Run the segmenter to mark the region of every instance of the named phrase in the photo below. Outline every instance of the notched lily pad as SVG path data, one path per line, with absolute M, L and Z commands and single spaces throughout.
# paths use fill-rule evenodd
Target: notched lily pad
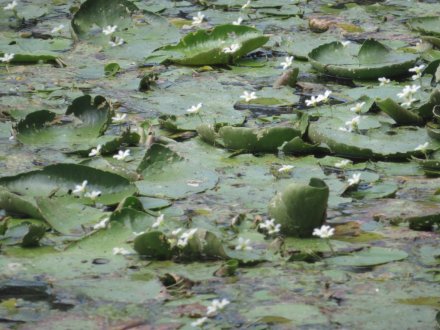
M 436 16 L 428 16 L 426 17 L 419 17 L 411 19 L 408 21 L 408 25 L 409 25 L 411 29 L 422 33 L 424 34 L 436 36 L 440 36 L 440 17 Z
M 158 231 L 151 231 L 137 236 L 134 242 L 134 249 L 141 255 L 146 257 L 160 260 L 164 260 L 171 259 L 172 255 L 173 255 L 170 243 L 168 241 L 167 237 L 162 232 Z
M 310 62 L 314 68 L 320 72 L 331 75 L 340 77 L 356 79 L 376 79 L 380 77 L 393 77 L 401 75 L 408 74 L 408 69 L 414 65 L 418 57 L 417 55 L 396 52 L 388 48 L 376 40 L 368 39 L 361 46 L 353 43 L 345 46 L 340 42 L 334 42 L 322 45 L 312 50 L 308 56 Z
M 401 250 L 387 248 L 377 247 L 370 247 L 358 252 L 353 253 L 347 256 L 342 256 L 330 258 L 325 260 L 330 264 L 342 266 L 361 267 L 369 267 L 402 260 L 408 257 L 407 253 Z

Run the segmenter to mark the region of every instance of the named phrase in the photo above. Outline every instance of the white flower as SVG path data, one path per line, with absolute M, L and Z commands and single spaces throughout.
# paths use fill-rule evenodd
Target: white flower
M 358 184 L 360 181 L 361 173 L 354 173 L 351 178 L 348 179 L 347 182 L 348 180 L 348 185 L 351 186 Z
M 101 153 L 102 145 L 98 145 L 97 147 L 92 149 L 89 154 L 89 157 L 99 156 Z
M 242 95 L 239 97 L 245 100 L 245 102 L 250 102 L 252 100 L 257 99 L 256 93 L 254 92 L 252 92 L 244 91 Z
M 128 250 L 124 248 L 116 247 L 114 247 L 112 251 L 113 253 L 113 255 L 127 255 L 132 253 Z
M 329 226 L 324 225 L 320 228 L 315 228 L 312 234 L 312 235 L 317 236 L 318 236 L 321 238 L 329 238 L 334 235 L 334 228 L 332 228 Z
M 106 228 L 110 220 L 110 218 L 108 217 L 106 217 L 97 224 L 93 226 L 93 230 L 104 229 Z
M 285 57 L 285 62 L 281 62 L 280 64 L 282 65 L 283 70 L 284 70 L 291 66 L 292 64 L 292 62 L 294 58 L 295 57 L 291 56 L 289 57 Z
M 195 327 L 199 327 L 203 325 L 208 319 L 207 317 L 202 317 L 196 320 L 191 323 L 191 326 Z
M 65 26 L 62 24 L 61 24 L 57 26 L 52 29 L 51 32 L 53 34 L 61 32 L 64 28 Z
M 125 160 L 129 155 L 130 157 L 130 150 L 128 149 L 124 150 L 126 151 L 119 150 L 117 155 L 113 155 L 113 159 L 114 158 L 118 160 Z
M 11 53 L 12 54 L 4 53 L 3 57 L 0 57 L 0 61 L 3 62 L 9 63 L 7 62 L 9 62 L 14 58 L 15 54 Z
M 281 224 L 275 224 L 275 219 L 270 219 L 272 220 L 265 220 L 265 222 L 259 225 L 259 228 L 267 230 L 268 234 L 270 235 L 279 232 L 281 228 Z
M 85 193 L 84 197 L 89 198 L 93 200 L 94 200 L 102 194 L 102 193 L 103 192 L 95 190 L 97 191 L 94 191 Z
M 203 22 L 205 15 L 204 15 L 200 12 L 198 12 L 197 15 L 192 18 L 193 22 L 192 23 L 193 26 L 199 25 Z
M 383 86 L 390 83 L 391 82 L 390 79 L 385 78 L 387 77 L 380 77 L 382 78 L 378 78 L 379 83 L 380 81 L 380 86 Z
M 341 131 L 350 132 L 357 130 L 358 128 L 361 117 L 360 116 L 356 116 L 350 120 L 345 122 L 346 127 L 339 127 L 340 132 Z
M 173 236 L 177 236 L 183 229 L 184 228 L 178 228 L 174 230 L 171 232 L 172 237 Z
M 360 114 L 364 105 L 365 105 L 365 102 L 360 102 L 362 103 L 357 103 L 354 107 L 350 108 L 350 111 L 352 111 L 356 113 L 356 114 Z
M 245 239 L 241 237 L 239 237 L 238 243 L 235 247 L 235 250 L 250 250 L 254 249 L 250 246 L 250 239 Z
M 240 16 L 237 20 L 232 22 L 233 25 L 241 25 L 242 21 L 243 23 L 243 18 Z
M 141 235 L 145 233 L 145 231 L 141 231 L 143 232 L 133 232 L 133 235 L 137 236 L 136 237 Z
M 184 247 L 188 244 L 188 240 L 192 238 L 195 233 L 197 232 L 198 228 L 194 228 L 194 229 L 189 230 L 183 233 L 179 239 L 178 238 L 177 246 L 182 247 Z
M 124 39 L 119 37 L 115 37 L 114 40 L 109 41 L 109 45 L 112 47 L 115 47 L 123 45 L 125 43 Z
M 77 195 L 81 195 L 81 194 L 85 193 L 87 184 L 88 184 L 88 181 L 86 180 L 84 180 L 81 185 L 76 185 L 73 191 L 73 194 Z
M 420 87 L 421 86 L 415 85 L 407 85 L 403 88 L 402 92 L 397 94 L 398 97 L 400 98 L 407 99 L 412 97 L 414 93 L 416 93 Z
M 194 105 L 190 107 L 190 108 L 185 111 L 190 114 L 194 114 L 199 113 L 202 107 L 202 103 L 198 103 L 197 105 Z
M 12 0 L 14 1 L 10 3 L 3 8 L 5 10 L 14 10 L 17 5 L 17 1 L 16 0 Z
M 117 113 L 115 117 L 112 117 L 112 122 L 115 123 L 119 123 L 124 122 L 127 115 L 125 114 L 121 114 Z
M 152 224 L 152 228 L 157 228 L 163 223 L 164 219 L 164 214 L 161 214 L 160 216 L 156 218 L 156 221 Z
M 283 173 L 287 173 L 291 172 L 294 167 L 293 165 L 282 165 L 278 170 L 278 172 Z
M 116 31 L 117 27 L 117 25 L 114 25 L 112 26 L 109 25 L 105 27 L 102 31 L 105 35 L 110 35 Z
M 425 65 L 419 65 L 421 66 L 416 66 L 412 68 L 409 69 L 409 72 L 413 72 L 416 74 L 412 76 L 412 80 L 416 80 L 420 78 L 421 78 L 422 72 L 422 71 L 425 67 Z
M 349 165 L 352 162 L 349 160 L 341 160 L 341 161 L 334 164 L 335 167 L 339 168 L 343 168 Z
M 344 46 L 342 47 L 347 47 L 351 42 L 352 41 L 341 41 L 341 44 Z
M 231 303 L 230 302 L 228 299 L 224 298 L 221 300 L 216 299 L 212 300 L 211 305 L 207 307 L 207 313 L 206 313 L 208 316 L 215 313 L 220 310 L 223 310 L 225 306 L 226 306 Z
M 250 6 L 251 0 L 247 0 L 247 2 L 240 8 L 245 9 Z
M 223 53 L 234 53 L 242 46 L 239 44 L 232 44 L 231 46 L 223 48 Z
M 417 151 L 426 152 L 428 148 L 429 144 L 428 142 L 424 142 L 426 143 L 417 146 L 414 150 Z
M 326 90 L 324 94 L 319 94 L 317 98 L 317 101 L 320 102 L 325 102 L 323 103 L 327 102 L 329 97 L 332 93 L 332 91 L 328 90 Z
M 305 100 L 307 106 L 316 106 L 319 101 L 318 97 L 312 96 L 311 99 L 307 100 Z
M 406 107 L 410 107 L 412 103 L 416 101 L 416 99 L 412 97 L 408 98 L 407 97 L 406 101 L 401 103 L 401 106 Z

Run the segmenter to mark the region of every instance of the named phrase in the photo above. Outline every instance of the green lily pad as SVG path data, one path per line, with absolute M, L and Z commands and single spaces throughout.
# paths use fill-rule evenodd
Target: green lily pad
M 71 164 L 58 164 L 48 166 L 42 169 L 25 173 L 10 177 L 4 177 L 0 179 L 0 186 L 3 186 L 12 192 L 25 196 L 38 196 L 42 197 L 57 196 L 65 196 L 70 194 L 76 185 L 80 185 L 86 180 L 88 181 L 87 188 L 88 191 L 100 191 L 102 195 L 97 198 L 97 202 L 109 205 L 116 204 L 125 197 L 133 195 L 137 191 L 134 185 L 124 178 L 118 175 L 81 165 Z
M 310 324 L 324 324 L 327 322 L 327 318 L 320 312 L 319 308 L 315 306 L 297 303 L 282 303 L 280 304 L 262 305 L 254 307 L 250 312 L 246 314 L 251 322 L 261 322 L 271 324 L 278 324 L 289 323 L 301 325 Z
M 364 267 L 369 267 L 383 264 L 396 261 L 402 260 L 408 257 L 407 253 L 401 250 L 387 248 L 377 247 L 371 247 L 362 250 L 362 251 L 353 253 L 347 256 L 342 256 L 330 258 L 326 260 L 329 264 L 341 266 Z
M 195 163 L 182 157 L 168 147 L 158 144 L 154 144 L 146 153 L 138 168 L 138 172 L 143 176 L 143 180 L 135 182 L 141 195 L 153 197 L 164 198 L 178 199 L 213 188 L 217 183 L 218 177 L 216 173 L 212 171 L 200 166 L 200 163 Z
M 44 218 L 51 226 L 54 229 L 60 233 L 67 235 L 85 235 L 84 227 L 91 227 L 111 213 L 101 211 L 96 208 L 84 205 L 80 203 L 74 198 L 37 198 L 37 204 L 40 211 Z
M 38 246 L 39 242 L 42 238 L 46 232 L 47 228 L 42 224 L 34 224 L 23 221 L 21 224 L 14 226 L 9 227 L 4 234 L 3 237 L 0 234 L 0 243 L 4 243 L 6 245 L 14 245 L 19 244 L 23 247 L 33 247 Z
M 48 145 L 69 150 L 75 149 L 75 150 L 87 148 L 101 144 L 105 144 L 116 138 L 111 136 L 106 136 L 100 139 L 98 139 L 105 131 L 111 120 L 111 112 L 108 104 L 105 98 L 101 96 L 97 96 L 92 100 L 91 95 L 84 95 L 74 100 L 67 110 L 65 115 L 70 117 L 65 118 L 69 123 L 67 124 L 63 123 L 63 118 L 56 119 L 56 114 L 46 110 L 42 110 L 33 112 L 28 115 L 15 126 L 17 133 L 17 139 L 24 144 L 37 145 Z
M 171 259 L 172 255 L 172 251 L 171 246 L 166 236 L 162 232 L 156 231 L 148 232 L 137 236 L 134 242 L 134 249 L 141 255 L 146 257 L 161 260 Z
M 405 108 L 401 106 L 391 99 L 388 99 L 382 100 L 376 100 L 376 104 L 382 111 L 386 113 L 392 118 L 393 118 L 398 125 L 419 125 L 423 123 L 423 119 L 416 114 Z
M 130 60 L 140 60 L 147 56 L 156 49 L 160 47 L 164 44 L 177 41 L 179 36 L 177 29 L 167 22 L 168 21 L 159 15 L 145 10 L 139 10 L 137 6 L 130 1 L 122 0 L 87 0 L 81 6 L 74 16 L 71 23 L 73 31 L 79 39 L 88 41 L 94 45 L 99 45 L 103 47 L 105 52 L 109 57 Z M 105 35 L 102 31 L 106 26 L 117 26 L 116 31 L 110 35 Z M 111 39 L 113 38 L 121 38 L 124 43 L 114 46 L 110 46 L 110 41 L 117 43 L 120 39 Z
M 36 204 L 35 200 L 31 197 L 18 195 L 9 191 L 3 187 L 0 187 L 0 208 L 10 212 L 13 212 L 19 214 L 24 214 L 36 219 L 43 219 L 42 215 Z
M 237 59 L 262 46 L 268 41 L 269 37 L 265 36 L 258 30 L 254 28 L 246 26 L 231 25 L 230 24 L 217 26 L 211 30 L 199 30 L 188 34 L 176 45 L 165 46 L 151 56 L 161 56 L 174 63 L 185 65 L 193 65 L 191 66 L 205 65 L 228 64 L 233 62 Z M 237 48 L 229 52 L 224 49 L 232 46 L 237 44 Z
M 411 29 L 422 33 L 424 34 L 436 36 L 440 36 L 440 18 L 437 16 L 428 16 L 426 17 L 421 17 L 413 18 L 408 21 L 408 25 L 409 25 Z
M 350 44 L 344 47 L 341 42 L 334 42 L 322 45 L 311 51 L 308 56 L 310 62 L 314 68 L 320 72 L 331 75 L 340 77 L 358 79 L 376 79 L 380 77 L 393 77 L 401 75 L 408 74 L 408 69 L 414 65 L 418 56 L 411 54 L 399 53 L 389 49 L 379 42 L 371 39 L 365 41 L 361 46 L 357 44 Z

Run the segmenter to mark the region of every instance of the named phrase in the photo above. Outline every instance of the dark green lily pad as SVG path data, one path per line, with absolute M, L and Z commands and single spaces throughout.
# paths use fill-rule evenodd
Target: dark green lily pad
M 253 27 L 232 25 L 219 25 L 210 31 L 206 30 L 200 30 L 188 34 L 176 45 L 172 45 L 161 48 L 158 52 L 152 54 L 152 59 L 155 56 L 161 56 L 174 63 L 197 66 L 198 65 L 205 65 L 228 64 L 256 49 L 265 44 L 269 38 L 265 36 L 258 30 Z M 224 49 L 233 45 L 237 45 L 237 49 L 232 52 L 223 51 Z
M 387 99 L 383 100 L 376 100 L 376 103 L 379 108 L 386 113 L 392 118 L 393 118 L 398 125 L 420 125 L 423 121 L 421 117 L 407 109 L 401 106 L 391 99 Z
M 162 232 L 156 231 L 151 231 L 137 236 L 134 242 L 134 249 L 141 255 L 146 257 L 161 260 L 171 259 L 172 255 L 172 251 L 171 246 L 166 236 Z
M 418 56 L 411 54 L 399 53 L 391 50 L 379 42 L 371 39 L 365 41 L 362 46 L 352 43 L 344 47 L 341 42 L 334 42 L 322 45 L 311 51 L 308 56 L 310 62 L 314 68 L 320 72 L 331 75 L 340 77 L 358 79 L 376 79 L 380 77 L 393 77 L 401 75 L 408 74 L 408 69 L 414 65 Z
M 65 196 L 70 194 L 76 185 L 81 185 L 85 179 L 88 181 L 87 190 L 91 192 L 92 190 L 101 191 L 101 196 L 97 197 L 97 202 L 110 205 L 116 204 L 125 197 L 133 195 L 137 191 L 134 185 L 124 178 L 118 175 L 81 165 L 69 164 L 59 164 L 48 166 L 40 170 L 25 173 L 10 177 L 4 177 L 0 179 L 0 186 L 3 186 L 11 192 L 26 196 L 38 196 L 42 197 L 57 196 Z

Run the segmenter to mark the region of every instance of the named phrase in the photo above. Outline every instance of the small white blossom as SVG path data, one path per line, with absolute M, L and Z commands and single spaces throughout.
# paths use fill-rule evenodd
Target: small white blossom
M 189 230 L 183 233 L 178 240 L 177 245 L 177 246 L 181 247 L 185 247 L 188 243 L 189 239 L 191 239 L 195 233 L 196 233 L 198 229 L 196 228 Z
M 61 32 L 65 27 L 63 24 L 61 24 L 57 26 L 52 29 L 51 32 L 53 34 Z
M 89 157 L 92 157 L 101 155 L 101 153 L 102 145 L 98 145 L 97 147 L 92 149 L 89 154 Z
M 223 310 L 225 306 L 226 306 L 231 303 L 230 302 L 228 299 L 224 298 L 221 300 L 216 299 L 212 300 L 211 305 L 207 307 L 207 313 L 206 313 L 208 316 L 213 314 L 220 310 Z
M 412 103 L 416 101 L 416 99 L 412 97 L 410 97 L 406 99 L 406 101 L 401 103 L 401 106 L 406 107 L 410 107 Z
M 93 200 L 94 200 L 102 194 L 102 193 L 103 192 L 95 190 L 97 191 L 94 191 L 85 193 L 84 197 L 89 198 Z
M 341 41 L 341 43 L 343 47 L 347 47 L 351 42 L 352 41 Z
M 251 0 L 247 0 L 247 2 L 240 8 L 244 9 L 248 8 L 250 6 Z
M 115 37 L 114 40 L 109 41 L 109 45 L 112 47 L 115 47 L 123 45 L 125 43 L 124 39 L 119 37 Z
M 112 26 L 109 25 L 105 27 L 102 31 L 105 35 L 109 35 L 113 34 L 116 30 L 117 29 L 117 25 L 114 25 Z
M 275 224 L 275 219 L 270 219 L 272 220 L 265 220 L 265 222 L 259 225 L 259 228 L 264 229 L 268 232 L 269 235 L 280 232 L 281 226 L 281 224 Z
M 332 91 L 328 90 L 327 90 L 323 93 L 325 94 L 319 94 L 317 98 L 318 103 L 319 102 L 323 102 L 326 103 L 328 101 L 329 97 L 332 93 Z
M 343 168 L 349 165 L 352 162 L 349 160 L 341 160 L 341 161 L 334 164 L 335 167 L 339 168 Z
M 411 106 L 412 103 L 416 101 L 416 100 L 413 96 L 420 88 L 420 86 L 418 85 L 407 85 L 403 88 L 402 92 L 397 94 L 398 97 L 404 99 L 405 102 L 404 102 L 400 105 L 405 106 Z
M 125 121 L 127 114 L 118 114 L 120 113 L 116 114 L 116 116 L 112 117 L 112 122 L 115 123 L 121 123 Z
M 124 150 L 126 151 L 119 150 L 117 155 L 113 155 L 113 159 L 114 158 L 118 160 L 125 160 L 129 155 L 130 157 L 130 150 L 128 149 Z
M 197 105 L 194 105 L 190 107 L 190 108 L 186 110 L 187 112 L 187 113 L 191 114 L 195 114 L 199 113 L 202 107 L 202 103 L 198 103 Z
M 174 230 L 171 232 L 172 237 L 173 236 L 177 236 L 183 229 L 184 228 L 178 228 Z
M 237 20 L 232 22 L 233 25 L 241 25 L 242 21 L 243 23 L 243 18 L 240 16 Z
M 199 327 L 203 325 L 208 319 L 207 317 L 202 317 L 200 318 L 199 318 L 191 323 L 191 326 L 195 327 Z
M 361 173 L 354 173 L 351 178 L 350 177 L 347 181 L 349 186 L 357 185 L 360 181 Z
M 97 224 L 93 226 L 93 230 L 105 229 L 107 226 L 110 220 L 110 218 L 108 217 L 106 217 Z
M 425 65 L 419 65 L 421 66 L 416 66 L 412 68 L 409 69 L 409 72 L 413 72 L 416 74 L 412 76 L 412 80 L 416 80 L 422 77 L 422 71 L 425 67 Z
M 424 142 L 426 143 L 417 146 L 414 150 L 417 151 L 426 152 L 428 148 L 429 144 L 428 142 Z
M 118 247 L 114 247 L 112 251 L 113 253 L 113 255 L 127 255 L 132 253 L 128 250 L 124 248 Z
M 365 102 L 360 102 L 362 103 L 357 103 L 355 106 L 350 108 L 350 111 L 352 111 L 356 113 L 356 114 L 360 114 L 362 111 L 362 109 L 365 104 Z
M 244 99 L 247 103 L 251 101 L 252 100 L 257 99 L 256 93 L 254 92 L 252 92 L 244 91 L 242 95 L 241 94 L 240 98 Z
M 164 219 L 164 214 L 161 214 L 160 216 L 156 218 L 156 221 L 152 224 L 152 228 L 156 228 L 161 227 L 159 226 L 163 223 Z
M 283 173 L 287 173 L 291 172 L 294 167 L 293 165 L 282 165 L 278 170 L 278 172 Z
M 312 96 L 311 99 L 307 100 L 305 100 L 306 105 L 310 107 L 311 106 L 316 106 L 319 102 L 319 101 L 318 97 Z
M 73 194 L 78 195 L 80 195 L 86 192 L 86 189 L 88 182 L 87 180 L 84 180 L 81 185 L 76 185 L 73 191 Z
M 235 250 L 240 250 L 244 251 L 247 250 L 251 250 L 253 249 L 251 245 L 250 247 L 250 239 L 245 239 L 241 237 L 239 237 L 238 243 L 235 247 Z
M 329 227 L 331 226 L 324 225 L 320 228 L 315 228 L 312 234 L 314 236 L 318 236 L 321 238 L 329 238 L 334 235 L 334 228 Z
M 4 7 L 2 8 L 5 10 L 14 10 L 17 5 L 17 2 L 18 1 L 14 0 L 13 1 Z
M 289 57 L 285 57 L 285 62 L 281 62 L 281 63 L 283 70 L 284 70 L 291 66 L 292 64 L 292 62 L 294 58 L 295 57 L 291 56 Z
M 345 122 L 346 127 L 339 127 L 339 130 L 342 131 L 348 132 L 352 132 L 358 129 L 359 123 L 361 118 L 360 116 L 356 116 L 350 120 Z
M 202 23 L 204 19 L 205 15 L 204 15 L 200 12 L 198 12 L 196 17 L 195 15 L 192 19 L 193 20 L 192 25 L 194 26 L 202 24 Z
M 231 46 L 223 48 L 223 53 L 234 53 L 242 46 L 239 44 L 232 44 Z
M 380 77 L 382 78 L 378 78 L 379 83 L 380 81 L 380 86 L 383 86 L 389 84 L 391 82 L 390 79 L 385 78 L 387 77 Z
M 0 57 L 0 61 L 3 62 L 9 63 L 13 58 L 14 58 L 15 54 L 11 53 L 12 54 L 4 53 L 3 57 Z

